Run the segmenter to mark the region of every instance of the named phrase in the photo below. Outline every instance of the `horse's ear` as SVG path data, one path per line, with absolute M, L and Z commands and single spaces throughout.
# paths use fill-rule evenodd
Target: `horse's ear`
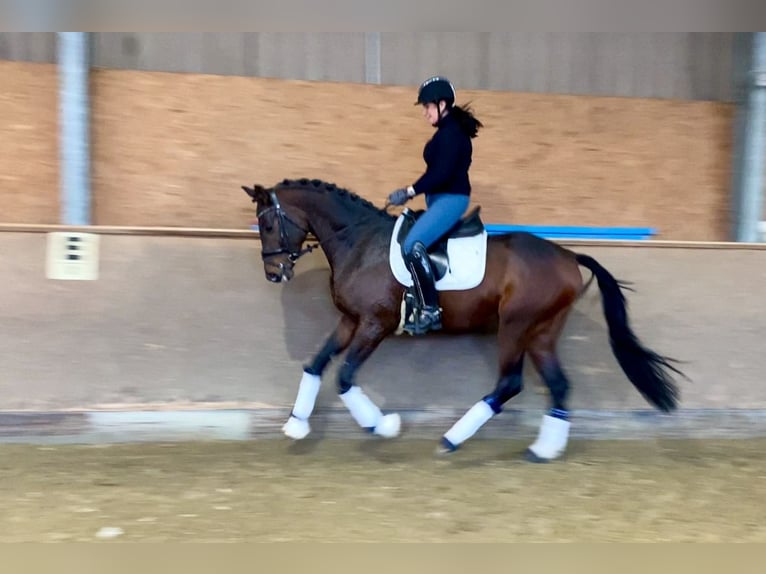
M 265 198 L 266 193 L 266 189 L 262 186 L 256 184 L 251 188 L 244 186 L 240 186 L 248 195 L 254 203 Z

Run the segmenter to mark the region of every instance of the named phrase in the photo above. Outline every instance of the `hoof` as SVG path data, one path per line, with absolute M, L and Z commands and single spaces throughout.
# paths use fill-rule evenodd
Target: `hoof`
M 282 432 L 289 438 L 296 440 L 304 439 L 310 433 L 310 426 L 308 421 L 299 419 L 291 415 L 287 422 L 282 426 Z
M 529 448 L 525 450 L 524 456 L 525 460 L 529 462 L 541 464 L 539 463 L 547 463 L 554 459 L 550 459 L 541 457 L 536 454 Z
M 373 433 L 384 438 L 393 438 L 399 435 L 401 428 L 401 416 L 397 413 L 391 413 L 383 416 L 380 421 L 376 426 Z
M 443 436 L 440 442 L 435 451 L 437 455 L 442 456 L 448 455 L 454 453 L 458 448 L 458 446 L 454 444 Z

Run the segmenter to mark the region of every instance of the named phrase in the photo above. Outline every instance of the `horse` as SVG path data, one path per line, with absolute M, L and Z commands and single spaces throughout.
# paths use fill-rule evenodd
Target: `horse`
M 493 391 L 480 399 L 441 437 L 436 451 L 447 454 L 455 451 L 523 390 L 522 371 L 527 355 L 547 387 L 550 408 L 545 412 L 535 441 L 524 451 L 528 461 L 547 462 L 560 457 L 566 450 L 570 428 L 567 403 L 570 387 L 557 352 L 557 343 L 575 302 L 595 278 L 599 288 L 612 351 L 624 373 L 648 403 L 665 413 L 677 408 L 680 396 L 674 375 L 686 376 L 674 366 L 675 360 L 661 355 L 644 346 L 630 326 L 623 289 L 628 288 L 591 256 L 574 252 L 554 242 L 524 231 L 485 236 L 484 272 L 477 284 L 469 289 L 439 290 L 439 302 L 442 309 L 443 333 L 496 332 L 499 362 L 497 380 Z M 305 365 L 292 410 L 281 431 L 288 437 L 299 441 L 310 433 L 309 419 L 314 409 L 323 373 L 332 359 L 345 352 L 345 358 L 337 374 L 337 390 L 341 400 L 360 427 L 385 439 L 399 435 L 402 421 L 397 413 L 384 414 L 356 383 L 356 372 L 385 338 L 395 334 L 401 325 L 407 287 L 391 271 L 392 236 L 400 218 L 352 192 L 319 179 L 286 179 L 270 187 L 241 185 L 255 206 L 266 280 L 273 283 L 291 280 L 299 257 L 320 247 L 329 262 L 331 297 L 341 316 L 334 330 Z M 586 284 L 579 267 L 587 268 L 592 275 Z M 310 235 L 317 243 L 305 245 Z

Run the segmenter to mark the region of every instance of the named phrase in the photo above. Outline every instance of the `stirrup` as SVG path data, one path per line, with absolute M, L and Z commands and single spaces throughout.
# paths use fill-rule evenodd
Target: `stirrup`
M 441 309 L 435 308 L 419 309 L 415 308 L 412 312 L 407 315 L 405 323 L 403 327 L 403 331 L 411 335 L 422 335 L 430 331 L 436 331 L 442 329 L 441 318 Z

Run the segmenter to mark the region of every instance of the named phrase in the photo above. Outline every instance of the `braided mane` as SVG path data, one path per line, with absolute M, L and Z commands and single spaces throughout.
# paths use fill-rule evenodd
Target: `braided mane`
M 344 188 L 338 187 L 336 184 L 317 179 L 299 178 L 301 179 L 285 179 L 274 186 L 275 191 L 282 189 L 289 188 L 319 192 L 317 193 L 325 192 L 333 195 L 349 206 L 366 208 L 390 219 L 395 217 L 383 210 L 379 208 L 369 201 L 358 195 Z

